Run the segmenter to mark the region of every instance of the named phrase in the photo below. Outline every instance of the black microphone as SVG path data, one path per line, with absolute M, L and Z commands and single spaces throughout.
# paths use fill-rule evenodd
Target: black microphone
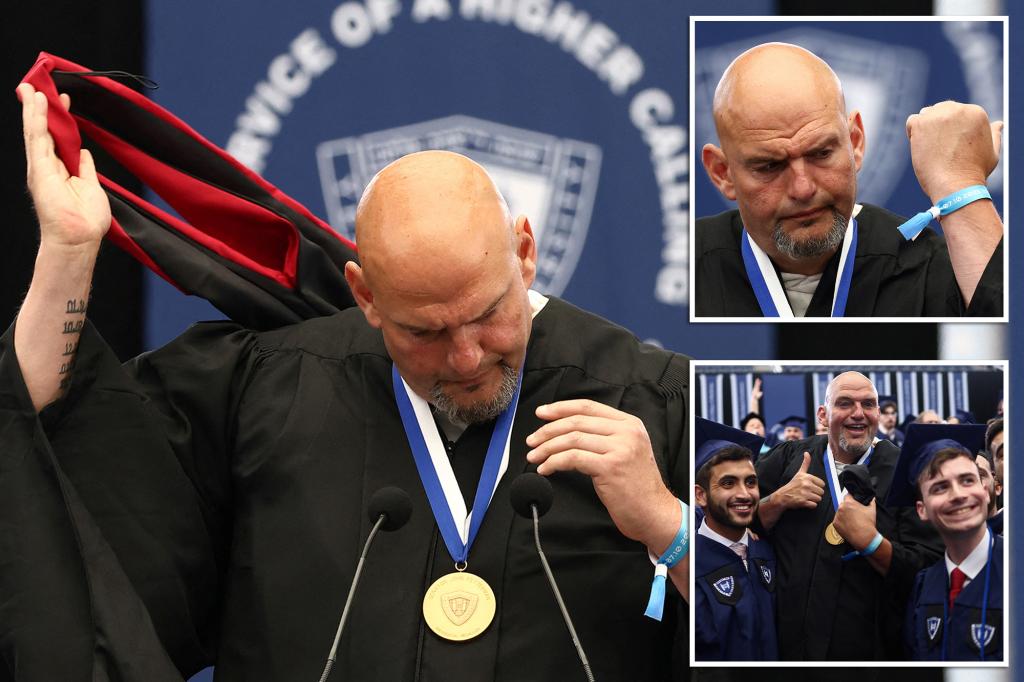
M 410 518 L 412 509 L 409 495 L 402 489 L 395 487 L 386 487 L 378 490 L 372 495 L 368 505 L 368 517 L 374 522 L 359 559 L 327 662 L 320 678 L 320 682 L 326 682 L 336 659 L 337 649 L 369 548 L 378 530 L 393 531 L 405 525 Z
M 510 500 L 515 511 L 522 516 L 533 519 L 535 544 L 544 570 L 589 682 L 594 682 L 594 677 L 588 660 L 580 642 L 549 565 L 541 546 L 539 534 L 539 517 L 543 515 L 550 509 L 553 499 L 553 492 L 551 484 L 546 478 L 535 473 L 523 473 L 516 477 L 510 488 Z

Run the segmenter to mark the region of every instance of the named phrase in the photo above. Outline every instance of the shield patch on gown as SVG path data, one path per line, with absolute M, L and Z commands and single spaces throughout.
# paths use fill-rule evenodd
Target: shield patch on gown
M 926 622 L 927 632 L 929 640 L 934 640 L 938 632 L 941 624 L 941 618 L 932 616 L 928 618 Z
M 733 594 L 735 586 L 735 580 L 733 576 L 727 576 L 718 580 L 713 583 L 713 587 L 721 594 L 725 597 L 731 597 Z
M 988 646 L 992 641 L 995 631 L 995 627 L 987 624 L 976 623 L 970 625 L 971 636 L 974 646 L 980 650 L 984 646 Z
M 772 576 L 771 569 L 765 565 L 761 565 L 760 568 L 763 577 L 766 584 L 770 585 L 772 580 Z
M 441 602 L 443 611 L 446 617 L 454 624 L 459 626 L 467 622 L 476 610 L 479 599 L 477 595 L 464 591 L 456 591 L 442 595 Z

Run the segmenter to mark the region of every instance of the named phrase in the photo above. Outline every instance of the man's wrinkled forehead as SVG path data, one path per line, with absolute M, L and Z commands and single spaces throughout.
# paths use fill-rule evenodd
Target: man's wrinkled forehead
M 794 45 L 779 43 L 770 43 L 754 47 L 740 55 L 728 66 L 716 88 L 713 104 L 713 115 L 721 142 L 732 134 L 741 132 L 750 135 L 767 132 L 796 133 L 786 128 L 794 122 L 816 119 L 845 119 L 845 103 L 840 82 L 828 64 L 809 51 Z
M 840 398 L 853 399 L 859 401 L 873 399 L 877 401 L 878 393 L 871 381 L 864 376 L 857 373 L 852 373 L 835 378 L 829 386 L 828 393 L 828 405 L 835 404 Z

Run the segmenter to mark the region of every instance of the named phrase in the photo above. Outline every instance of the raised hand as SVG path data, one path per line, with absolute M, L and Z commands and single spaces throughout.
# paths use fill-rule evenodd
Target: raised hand
M 934 202 L 952 193 L 973 185 L 984 184 L 999 161 L 1003 123 L 999 121 L 991 123 L 984 109 L 976 105 L 944 100 L 908 117 L 906 125 L 914 171 L 922 188 Z
M 629 538 L 641 541 L 655 554 L 659 554 L 668 546 L 679 527 L 680 506 L 661 478 L 645 426 L 639 418 L 598 402 L 580 399 L 557 402 L 539 407 L 536 415 L 548 422 L 525 440 L 532 449 L 527 455 L 528 461 L 538 465 L 538 474 L 549 475 L 561 471 L 575 470 L 592 477 L 595 490 L 619 531 Z
M 811 462 L 811 453 L 804 451 L 803 460 L 799 469 L 791 480 L 772 494 L 772 499 L 787 509 L 803 508 L 808 509 L 814 509 L 820 502 L 824 493 L 824 481 L 816 476 L 807 473 Z
M 28 185 L 35 207 L 40 226 L 41 242 L 47 246 L 76 248 L 85 247 L 96 248 L 109 228 L 111 217 L 109 202 L 98 180 L 93 159 L 88 150 L 82 149 L 78 176 L 70 175 L 65 165 L 56 155 L 53 140 L 47 128 L 47 98 L 26 82 L 16 88 L 22 107 Z M 66 109 L 70 107 L 70 98 L 63 93 L 59 98 Z

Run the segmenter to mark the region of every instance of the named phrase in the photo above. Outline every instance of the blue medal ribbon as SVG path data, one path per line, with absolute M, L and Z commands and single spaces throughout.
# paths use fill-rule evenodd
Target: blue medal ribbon
M 835 472 L 835 468 L 831 451 L 828 445 L 823 455 L 823 461 L 826 474 L 826 478 L 833 503 L 833 508 L 837 513 L 840 502 L 837 489 L 838 483 L 838 475 L 832 476 Z M 873 451 L 873 446 L 856 462 L 865 466 L 869 465 Z
M 764 317 L 779 317 L 790 318 L 794 317 L 783 287 L 768 255 L 755 244 L 744 227 L 741 237 L 741 253 L 746 273 Z M 851 284 L 857 247 L 857 238 L 858 232 L 856 219 L 851 218 L 849 228 L 844 236 L 833 299 L 831 317 L 844 317 Z
M 475 496 L 472 510 L 469 514 L 470 525 L 465 540 L 456 520 L 425 438 L 423 430 L 424 421 L 436 430 L 427 402 L 414 394 L 401 377 L 397 367 L 393 365 L 392 375 L 396 402 L 420 478 L 442 537 L 451 556 L 457 565 L 465 563 L 474 540 L 481 525 L 499 479 L 507 467 L 509 442 L 522 382 L 522 370 L 520 370 L 514 395 L 508 407 L 498 416 L 491 437 Z M 442 467 L 447 466 L 447 474 L 455 480 L 446 453 L 440 453 L 441 457 L 436 460 Z M 419 403 L 419 411 L 414 403 Z

